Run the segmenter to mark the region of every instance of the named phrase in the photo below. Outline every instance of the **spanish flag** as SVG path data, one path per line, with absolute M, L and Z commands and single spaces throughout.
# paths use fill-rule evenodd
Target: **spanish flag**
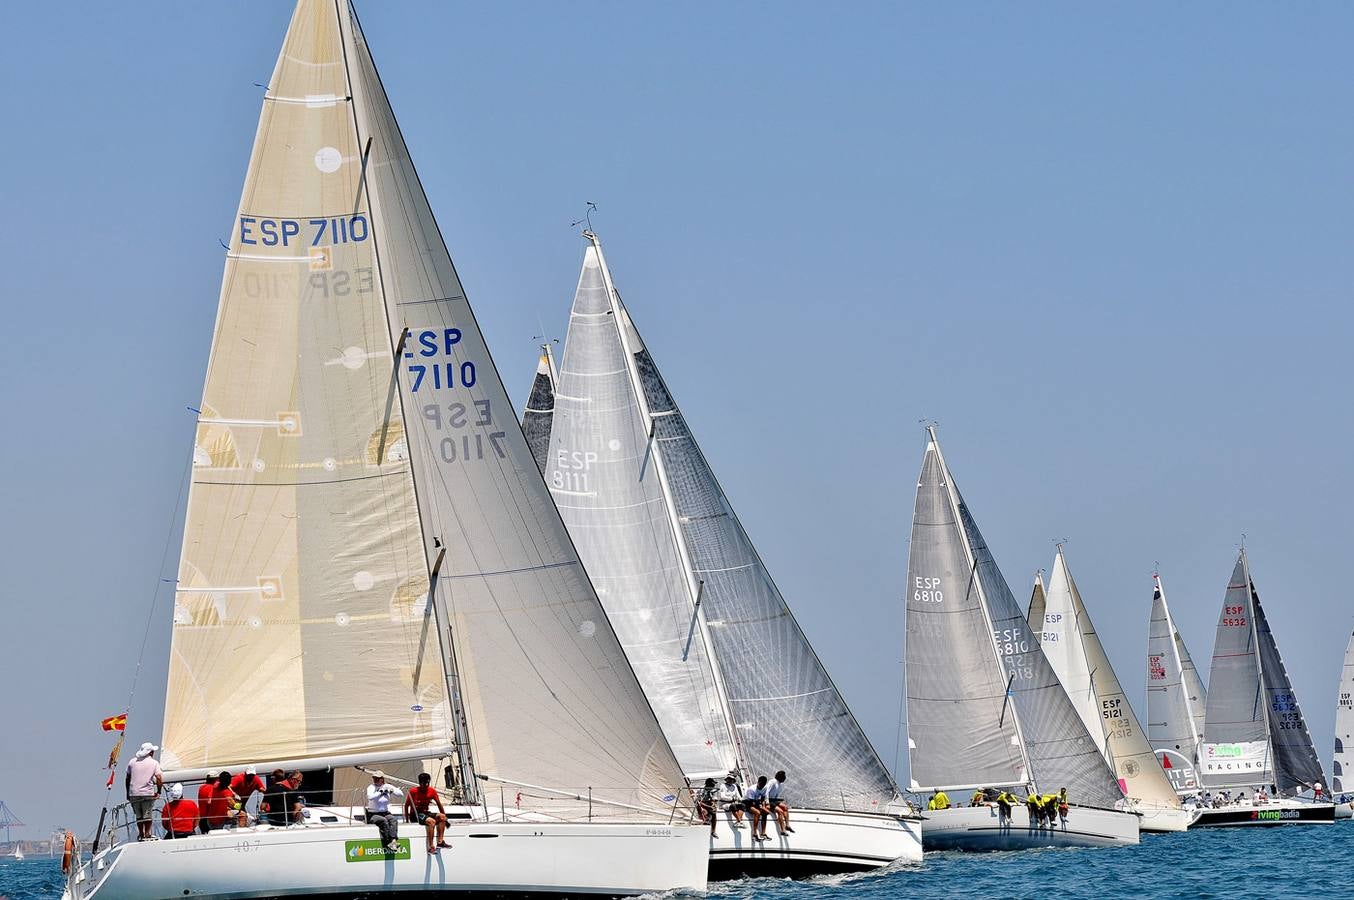
M 101 724 L 104 731 L 125 731 L 126 728 L 127 714 L 123 713 L 103 719 Z

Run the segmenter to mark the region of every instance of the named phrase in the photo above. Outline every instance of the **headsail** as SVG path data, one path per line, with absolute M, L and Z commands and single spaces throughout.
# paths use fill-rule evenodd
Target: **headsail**
M 1201 771 L 1206 787 L 1250 786 L 1270 783 L 1273 763 L 1270 752 L 1268 721 L 1256 642 L 1252 592 L 1244 550 L 1238 558 L 1228 585 L 1217 627 L 1210 673 L 1204 739 L 1201 750 Z
M 1334 750 L 1332 790 L 1338 795 L 1354 791 L 1354 634 L 1352 634 L 1346 650 L 1337 693 L 1337 702 L 1335 722 L 1335 746 Z
M 1147 691 L 1148 737 L 1178 792 L 1193 793 L 1199 788 L 1199 756 L 1203 733 L 1203 717 L 1206 695 L 1202 683 L 1171 617 L 1159 576 L 1154 575 L 1154 589 L 1149 631 L 1147 662 Z
M 199 461 L 185 539 L 165 743 L 187 766 L 288 758 L 320 761 L 336 756 L 443 755 L 453 726 L 463 738 L 462 769 L 566 793 L 552 809 L 565 816 L 585 814 L 588 800 L 664 810 L 683 785 L 679 770 L 549 498 L 452 266 L 356 20 L 347 5 L 301 0 L 270 86 L 227 268 L 195 459 Z M 445 672 L 452 675 L 456 715 L 450 713 Z
M 1257 591 L 1251 583 L 1252 599 L 1271 740 L 1275 783 L 1281 792 L 1288 794 L 1309 790 L 1318 785 L 1326 787 L 1326 780 L 1295 692 L 1280 655 Z
M 663 722 L 676 743 L 686 743 L 683 761 L 689 770 L 716 763 L 727 768 L 729 750 L 750 776 L 785 769 L 793 774 L 797 806 L 878 809 L 895 795 L 892 780 L 806 640 L 731 507 L 616 291 L 596 237 L 589 234 L 592 244 L 586 253 L 563 360 L 547 476 L 567 514 L 589 570 L 608 589 L 603 597 L 661 715 L 666 704 L 697 705 L 697 716 L 683 724 Z M 647 557 L 628 556 L 642 538 Z M 723 722 L 736 734 L 736 746 L 730 747 Z
M 1067 787 L 1077 803 L 1110 808 L 1123 798 L 1122 792 L 1044 656 L 942 458 L 933 429 L 928 429 L 929 439 L 919 484 L 909 559 L 908 604 L 907 697 L 913 781 L 923 786 L 1035 784 L 1045 790 Z
M 523 413 L 522 428 L 539 470 L 544 476 L 555 405 L 555 386 L 558 379 L 551 346 L 548 341 L 540 346 L 542 351 L 529 396 Z

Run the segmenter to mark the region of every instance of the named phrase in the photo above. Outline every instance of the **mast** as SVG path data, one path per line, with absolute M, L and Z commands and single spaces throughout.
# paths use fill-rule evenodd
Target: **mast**
M 438 589 L 438 575 L 446 551 L 444 546 L 436 559 L 430 558 L 426 542 L 421 542 L 440 658 L 452 713 L 452 724 L 462 799 L 468 806 L 478 804 L 478 780 L 475 776 L 467 721 L 463 709 L 455 647 L 444 597 Z M 343 42 L 343 68 L 349 96 L 355 99 L 349 104 L 350 118 L 357 146 L 363 148 L 363 167 L 369 164 L 373 135 L 363 136 L 358 120 L 351 64 L 348 55 L 348 43 L 354 40 L 353 28 L 357 14 L 347 0 L 334 0 Z M 402 329 L 398 345 L 394 339 L 377 228 L 372 228 L 373 262 L 381 295 L 381 308 L 392 353 L 392 379 L 396 386 L 393 392 L 402 422 L 407 420 L 403 391 L 398 388 L 401 354 L 410 334 L 408 327 Z M 426 534 L 424 504 L 413 459 L 417 442 L 406 438 L 406 445 L 411 461 L 409 475 L 412 483 L 419 534 Z M 363 177 L 360 188 L 367 192 L 369 212 L 374 224 L 377 214 L 376 204 L 371 202 L 371 180 Z M 341 15 L 339 3 L 345 3 L 349 12 L 348 18 Z M 393 108 L 389 113 L 398 130 Z
M 980 581 L 976 576 L 977 563 L 969 543 L 968 537 L 961 526 L 960 531 L 963 538 L 960 542 L 969 565 L 970 579 L 979 596 L 979 606 L 982 612 L 991 648 L 997 663 L 997 671 L 1002 673 L 1006 671 L 987 604 L 987 600 Z M 1037 787 L 1027 751 L 1023 732 L 1011 689 L 1012 676 L 1008 676 L 1007 697 L 1003 709 L 1010 714 L 1016 735 L 1027 784 Z M 940 468 L 944 472 L 946 492 L 956 524 L 962 522 L 950 472 L 945 462 L 933 424 L 927 424 L 926 429 L 931 444 L 935 449 Z M 1034 652 L 1039 652 L 1037 645 Z
M 582 233 L 590 241 L 597 256 L 611 314 L 618 333 L 629 381 L 644 420 L 649 455 L 662 492 L 664 509 L 683 570 L 683 581 L 692 606 L 692 622 L 700 638 L 710 664 L 715 690 L 740 774 L 745 775 L 750 773 L 740 742 L 737 726 L 720 662 L 713 650 L 713 642 L 708 630 L 708 624 L 700 608 L 703 583 L 696 578 L 685 536 L 676 512 L 676 507 L 662 454 L 655 443 L 654 414 L 649 407 L 627 333 L 625 313 L 616 290 L 598 237 L 589 229 Z

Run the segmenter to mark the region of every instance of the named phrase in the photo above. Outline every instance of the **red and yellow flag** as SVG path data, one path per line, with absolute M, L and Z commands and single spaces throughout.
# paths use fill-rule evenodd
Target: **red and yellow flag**
M 104 731 L 126 731 L 127 714 L 123 713 L 103 719 L 101 724 Z

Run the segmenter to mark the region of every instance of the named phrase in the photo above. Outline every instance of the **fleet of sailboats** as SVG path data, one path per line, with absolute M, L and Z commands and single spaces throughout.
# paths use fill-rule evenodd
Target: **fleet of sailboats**
M 198 422 L 177 582 L 162 746 L 167 781 L 194 782 L 222 769 L 282 768 L 324 773 L 323 800 L 291 827 L 245 826 L 169 841 L 125 841 L 113 828 L 66 882 L 68 900 L 178 896 L 624 895 L 706 887 L 707 879 L 855 872 L 922 858 L 922 851 L 1136 845 L 1140 834 L 1191 827 L 1323 823 L 1350 816 L 1354 785 L 1354 635 L 1339 679 L 1331 793 L 1242 549 L 1225 592 L 1206 690 L 1155 575 L 1147 647 L 1146 727 L 1133 711 L 1059 545 L 1046 581 L 1040 571 L 1023 615 L 943 457 L 935 426 L 927 426 L 906 567 L 905 685 L 910 781 L 901 792 L 799 625 L 733 509 L 619 293 L 590 222 L 561 360 L 546 339 L 519 426 L 415 170 L 356 16 L 347 0 L 298 0 L 266 92 L 224 273 Z M 404 838 L 382 847 L 364 809 L 365 766 L 441 778 L 452 813 L 445 854 Z M 791 817 L 761 829 L 722 804 L 706 819 L 696 810 L 699 786 L 728 779 L 742 789 L 783 769 Z

